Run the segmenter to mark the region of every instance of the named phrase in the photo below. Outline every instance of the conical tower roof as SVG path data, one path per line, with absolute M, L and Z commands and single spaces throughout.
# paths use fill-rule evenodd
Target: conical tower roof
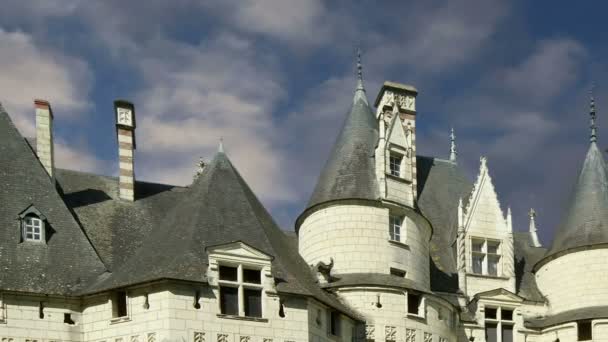
M 590 144 L 567 209 L 555 236 L 552 246 L 547 255 L 548 256 L 574 248 L 604 243 L 608 243 L 608 173 L 607 166 L 601 151 L 598 147 L 595 120 L 595 105 L 592 97 L 591 102 L 591 125 Z
M 354 94 L 352 106 L 346 117 L 341 131 L 334 145 L 331 153 L 321 173 L 316 186 L 308 203 L 307 208 L 329 201 L 344 199 L 369 199 L 374 200 L 379 198 L 379 189 L 375 173 L 375 162 L 374 155 L 378 140 L 378 124 L 368 102 L 362 79 L 361 66 L 359 61 L 358 66 L 358 73 L 357 86 Z

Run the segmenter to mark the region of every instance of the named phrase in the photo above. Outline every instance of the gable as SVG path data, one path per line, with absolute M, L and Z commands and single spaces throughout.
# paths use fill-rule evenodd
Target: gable
M 398 114 L 393 114 L 390 125 L 388 130 L 387 141 L 390 143 L 387 145 L 387 149 L 391 145 L 395 145 L 400 147 L 403 149 L 407 149 L 410 145 L 406 136 L 405 131 Z
M 501 302 L 505 302 L 520 303 L 525 299 L 507 290 L 502 288 L 492 290 L 478 293 L 475 296 L 476 299 L 482 301 Z
M 485 156 L 480 159 L 480 170 L 466 209 L 464 219 L 466 232 L 473 235 L 477 233 L 483 236 L 495 236 L 499 237 L 507 232 L 507 227 L 506 220 L 503 213 L 491 178 L 487 166 Z
M 242 259 L 262 261 L 272 261 L 273 257 L 241 241 L 237 241 L 235 242 L 207 247 L 207 251 L 210 257 L 212 258 L 233 259 L 237 260 Z

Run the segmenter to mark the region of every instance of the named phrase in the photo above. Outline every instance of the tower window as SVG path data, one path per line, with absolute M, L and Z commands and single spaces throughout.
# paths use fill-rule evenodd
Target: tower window
M 421 315 L 422 309 L 422 297 L 418 294 L 408 292 L 407 297 L 407 304 L 408 314 L 410 314 L 418 316 L 423 316 Z
M 399 177 L 401 176 L 401 165 L 403 157 L 400 155 L 393 153 L 391 153 L 389 158 L 389 162 L 390 174 L 394 176 Z
M 263 288 L 260 269 L 246 268 L 241 265 L 235 266 L 227 266 L 223 265 L 219 267 L 220 303 L 220 311 L 222 314 L 229 315 L 251 317 L 262 317 L 262 290 Z
M 389 230 L 390 240 L 401 242 L 402 240 L 402 226 L 404 221 L 403 217 L 400 216 L 390 215 L 389 220 Z
M 38 242 L 43 241 L 44 237 L 44 225 L 43 221 L 39 218 L 33 215 L 29 215 L 23 218 L 23 237 L 24 241 L 33 241 Z
M 577 327 L 578 341 L 590 341 L 593 339 L 592 334 L 592 326 L 591 321 L 580 321 L 578 322 L 577 323 Z
M 499 276 L 500 272 L 500 262 L 501 258 L 500 251 L 500 243 L 499 241 L 476 238 L 471 239 L 471 269 L 472 273 L 494 276 Z

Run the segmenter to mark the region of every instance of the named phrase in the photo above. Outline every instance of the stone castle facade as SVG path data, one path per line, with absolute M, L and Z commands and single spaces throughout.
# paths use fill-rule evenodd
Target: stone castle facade
M 188 188 L 137 181 L 134 174 L 135 108 L 126 101 L 116 101 L 120 176 L 116 178 L 54 168 L 53 115 L 49 102 L 36 100 L 37 138 L 24 139 L 0 105 L 0 342 L 158 342 L 162 341 L 211 342 L 381 341 L 386 342 L 509 342 L 608 341 L 608 169 L 596 141 L 594 104 L 591 111 L 592 129 L 590 146 L 571 200 L 551 247 L 540 246 L 532 210 L 529 230 L 522 232 L 513 230 L 510 208 L 504 212 L 493 185 L 486 159 L 481 157 L 477 180 L 469 181 L 458 166 L 453 133 L 449 159 L 418 155 L 416 147 L 417 89 L 404 84 L 385 82 L 373 104 L 368 101 L 360 71 L 350 111 L 305 210 L 295 221 L 295 233 L 280 230 L 227 157 L 222 148 Z

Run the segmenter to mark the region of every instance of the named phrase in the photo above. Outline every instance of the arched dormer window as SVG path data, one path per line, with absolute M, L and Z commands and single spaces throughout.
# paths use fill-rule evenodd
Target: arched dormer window
M 45 235 L 46 229 L 45 225 L 46 221 L 46 217 L 38 210 L 32 205 L 25 210 L 19 214 L 21 225 L 21 240 L 24 241 L 41 242 L 45 242 Z

